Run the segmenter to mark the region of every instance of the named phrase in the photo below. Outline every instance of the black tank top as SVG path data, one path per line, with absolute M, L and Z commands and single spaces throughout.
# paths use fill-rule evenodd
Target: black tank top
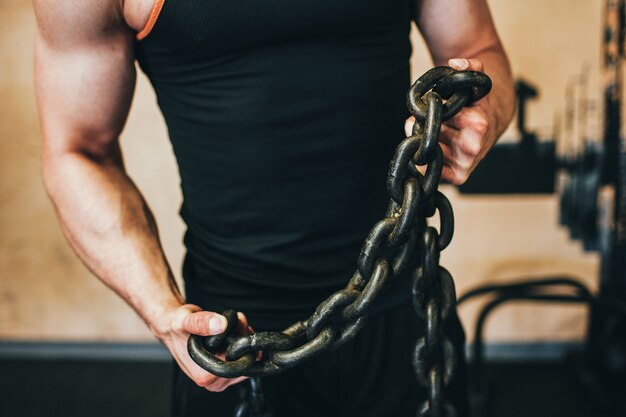
M 403 137 L 403 123 L 407 116 L 404 100 L 410 81 L 410 0 L 166 0 L 150 35 L 135 45 L 138 61 L 152 83 L 167 126 L 180 171 L 184 201 L 180 212 L 187 225 L 185 240 L 187 251 L 183 271 L 188 301 L 218 312 L 230 307 L 246 313 L 257 330 L 278 329 L 313 312 L 316 305 L 350 280 L 363 241 L 372 226 L 383 217 L 387 206 L 386 176 L 393 150 Z M 381 305 L 395 303 L 406 289 L 387 289 Z

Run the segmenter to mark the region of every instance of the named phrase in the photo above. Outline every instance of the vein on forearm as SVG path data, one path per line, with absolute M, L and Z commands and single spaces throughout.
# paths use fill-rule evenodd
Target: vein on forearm
M 69 152 L 50 158 L 44 158 L 44 170 L 47 188 L 59 215 L 62 227 L 70 243 L 90 270 L 125 299 L 140 315 L 147 322 L 151 322 L 161 309 L 182 299 L 160 245 L 156 223 L 140 192 L 122 168 L 121 161 L 114 158 L 105 161 L 79 152 Z M 157 303 L 147 303 L 148 299 L 157 300 Z M 160 300 L 164 305 L 158 305 Z

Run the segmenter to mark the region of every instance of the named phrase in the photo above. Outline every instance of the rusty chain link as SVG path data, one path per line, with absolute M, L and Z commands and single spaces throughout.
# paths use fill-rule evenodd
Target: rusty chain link
M 418 265 L 413 274 L 412 294 L 414 307 L 418 315 L 426 324 L 425 334 L 417 342 L 413 357 L 413 365 L 419 383 L 428 390 L 428 398 L 418 407 L 418 417 L 452 417 L 456 415 L 454 406 L 444 398 L 443 391 L 455 374 L 455 347 L 442 330 L 444 323 L 456 309 L 455 285 L 451 274 L 439 264 L 440 252 L 450 244 L 454 229 L 454 218 L 450 202 L 438 189 L 444 161 L 438 141 L 442 123 L 450 119 L 465 106 L 484 97 L 491 90 L 491 80 L 484 73 L 473 71 L 456 71 L 448 67 L 435 67 L 424 74 L 413 84 L 407 95 L 407 106 L 416 119 L 412 134 L 399 144 L 391 161 L 387 184 L 390 201 L 385 218 L 374 225 L 364 243 L 357 262 L 357 269 L 345 288 L 336 292 L 322 302 L 307 320 L 295 323 L 281 332 L 262 332 L 243 336 L 236 334 L 237 314 L 230 310 L 223 313 L 229 323 L 224 334 L 208 337 L 191 335 L 188 344 L 189 354 L 195 362 L 210 373 L 225 378 L 266 376 L 282 372 L 326 350 L 335 348 L 354 337 L 366 321 L 368 309 L 387 282 L 403 274 L 409 266 Z M 437 213 L 440 220 L 439 231 L 425 222 Z M 224 361 L 217 356 L 218 351 L 226 353 Z

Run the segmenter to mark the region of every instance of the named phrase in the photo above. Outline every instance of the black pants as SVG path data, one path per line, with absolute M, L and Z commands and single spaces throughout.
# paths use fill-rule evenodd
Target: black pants
M 426 397 L 426 391 L 418 385 L 411 363 L 415 342 L 420 335 L 423 325 L 418 319 L 410 304 L 406 302 L 370 318 L 366 325 L 355 338 L 336 350 L 326 352 L 299 366 L 279 375 L 263 378 L 264 391 L 270 399 L 276 417 L 390 417 L 415 417 L 417 407 Z M 176 367 L 173 386 L 172 417 L 232 417 L 239 398 L 239 390 L 236 385 L 220 393 L 211 393 L 197 386 Z M 458 417 L 468 417 L 465 362 L 463 353 L 464 333 L 456 315 L 447 325 L 445 330 L 459 349 L 455 377 L 445 391 L 445 396 L 457 407 Z

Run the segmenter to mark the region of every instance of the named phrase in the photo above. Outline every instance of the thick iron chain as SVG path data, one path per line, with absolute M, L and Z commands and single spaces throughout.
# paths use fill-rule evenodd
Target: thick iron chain
M 236 334 L 237 318 L 235 311 L 223 312 L 228 322 L 227 330 L 218 336 L 204 337 L 193 335 L 189 338 L 188 349 L 193 360 L 210 373 L 225 378 L 266 376 L 284 371 L 328 349 L 336 348 L 356 335 L 365 322 L 369 308 L 387 282 L 402 275 L 408 268 L 417 266 L 413 273 L 413 303 L 417 313 L 426 323 L 425 335 L 417 341 L 413 363 L 419 383 L 429 390 L 428 399 L 419 407 L 418 415 L 424 417 L 455 416 L 455 409 L 443 396 L 443 390 L 453 377 L 455 370 L 455 348 L 442 331 L 444 321 L 451 316 L 456 307 L 455 285 L 450 273 L 439 265 L 440 252 L 450 244 L 454 229 L 453 211 L 449 201 L 438 189 L 443 165 L 443 154 L 438 142 L 441 124 L 455 115 L 465 106 L 485 96 L 491 90 L 491 80 L 483 73 L 472 71 L 456 71 L 448 67 L 435 67 L 427 72 L 413 84 L 407 95 L 407 106 L 416 119 L 412 134 L 399 144 L 391 161 L 387 184 L 390 201 L 385 218 L 374 225 L 364 243 L 357 262 L 357 269 L 345 288 L 336 292 L 322 302 L 307 320 L 295 323 L 281 332 L 262 332 L 244 336 Z M 425 222 L 438 212 L 440 220 L 439 231 Z M 217 352 L 225 353 L 225 360 L 218 357 Z

